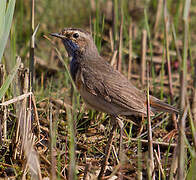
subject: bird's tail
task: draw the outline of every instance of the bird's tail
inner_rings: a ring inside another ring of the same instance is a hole
[[[152,109],[152,111],[161,111],[166,112],[179,114],[179,110],[178,110],[174,107],[166,103],[165,103],[158,99],[154,97],[150,96],[150,105]]]

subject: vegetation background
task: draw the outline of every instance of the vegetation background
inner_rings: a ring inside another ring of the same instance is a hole
[[[101,163],[111,127],[110,117],[106,114],[87,109],[75,88],[69,75],[69,60],[61,42],[50,37],[49,33],[59,32],[65,27],[73,27],[82,28],[91,32],[95,42],[102,56],[129,79],[139,88],[179,108],[181,112],[179,116],[163,113],[156,114],[151,120],[151,127],[147,119],[133,116],[124,118],[123,141],[123,156],[118,156],[119,146],[119,130],[116,132],[105,176],[110,179],[196,179],[196,51],[196,2],[189,0],[120,0],[64,0],[32,1],[0,0],[0,7],[0,126],[0,179],[92,179],[96,179],[100,169]],[[152,140],[148,138],[152,135]]]

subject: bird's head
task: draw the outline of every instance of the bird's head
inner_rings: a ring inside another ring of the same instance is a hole
[[[93,39],[90,33],[81,29],[71,28],[65,28],[59,33],[51,33],[51,35],[61,39],[67,51],[69,56],[73,56],[72,57],[76,55],[85,56],[93,56],[98,55],[98,52],[96,47],[93,41]]]

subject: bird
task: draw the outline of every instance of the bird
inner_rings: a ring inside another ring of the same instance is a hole
[[[86,104],[90,107],[98,111],[104,112],[110,115],[115,119],[121,115],[126,116],[132,115],[141,116],[147,116],[147,100],[146,93],[137,88],[122,74],[111,66],[99,53],[92,36],[89,32],[79,28],[65,28],[59,33],[51,33],[50,35],[61,39],[61,40],[64,45],[69,57],[71,58],[70,65],[70,73],[73,80],[76,86],[78,91]],[[172,113],[178,113],[178,110],[174,107],[164,102],[153,96],[149,96],[150,110],[149,115],[153,117],[155,112],[160,111]]]

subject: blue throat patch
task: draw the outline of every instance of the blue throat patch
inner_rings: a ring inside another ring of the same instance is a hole
[[[72,78],[74,81],[75,83],[76,79],[76,75],[79,67],[79,62],[78,64],[77,58],[73,57],[70,63],[70,70]]]

